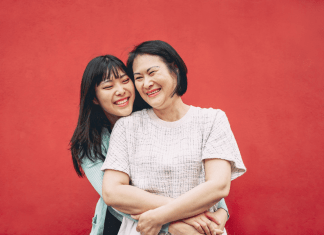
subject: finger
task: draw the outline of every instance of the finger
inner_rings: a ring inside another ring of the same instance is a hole
[[[217,230],[213,230],[215,231],[217,235],[219,234],[220,235],[224,233],[225,232],[219,229],[215,229]]]
[[[212,213],[208,211],[209,212],[205,212],[206,217],[217,224],[218,225],[222,224],[221,223],[221,222],[218,217],[214,216],[213,213]]]
[[[199,233],[204,234],[205,234],[204,230],[202,229],[199,223],[195,222],[193,222],[193,226]]]
[[[216,234],[215,230],[218,228],[218,225],[215,223],[209,220],[211,222],[206,224],[208,225],[210,231],[211,231],[212,234]],[[208,220],[207,217],[206,219]]]
[[[209,229],[209,228],[206,222],[205,222],[201,219],[196,221],[200,224],[200,225],[204,231],[206,235],[212,235],[210,230]]]
[[[215,234],[214,230],[216,229],[216,224],[208,219],[207,217],[203,216],[201,216],[201,219],[206,223],[208,228],[210,232],[210,234],[214,235]]]
[[[141,215],[140,214],[138,215],[131,215],[132,218],[136,220],[140,220],[139,219]]]
[[[140,228],[138,224],[137,223],[136,231],[139,232],[140,232]]]

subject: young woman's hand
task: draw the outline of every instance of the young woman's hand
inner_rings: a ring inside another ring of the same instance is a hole
[[[221,234],[224,232],[218,228],[219,224],[217,224],[218,220],[218,218],[214,219],[216,218],[213,217],[213,220],[210,220],[205,213],[202,213],[195,216],[185,219],[181,220],[185,223],[194,227],[198,232],[202,234],[211,235]],[[212,215],[210,215],[211,216],[212,218]]]
[[[223,209],[221,208],[214,212],[205,212],[206,217],[212,221],[215,222],[216,226],[216,228],[222,231],[223,231],[228,218],[227,212]]]
[[[142,234],[140,235],[157,235],[161,229],[163,224],[162,225],[155,215],[157,214],[152,211],[154,210],[149,210],[139,215],[132,215],[132,219],[133,218],[139,221],[138,222],[136,230]]]
[[[200,233],[192,226],[180,221],[178,221],[170,223],[168,231],[173,235],[201,235],[201,233]]]

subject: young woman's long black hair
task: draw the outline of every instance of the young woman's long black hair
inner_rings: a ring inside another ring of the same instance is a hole
[[[103,56],[100,56],[93,59],[88,63],[83,75],[81,84],[80,107],[78,123],[70,142],[73,164],[78,176],[83,177],[84,173],[81,167],[82,159],[86,157],[93,161],[99,159],[104,161],[105,157],[102,153],[101,148],[101,134],[103,128],[107,128],[110,133],[111,131],[111,125],[104,113],[100,105],[97,105],[93,103],[95,97],[95,87],[99,85],[103,81],[111,77],[112,74],[115,77],[119,77],[119,71],[127,72],[127,70],[123,62],[114,56],[110,55]]]

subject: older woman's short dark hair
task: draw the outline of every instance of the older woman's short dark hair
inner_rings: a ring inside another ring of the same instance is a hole
[[[159,56],[166,64],[171,72],[174,72],[177,76],[177,85],[175,89],[171,95],[177,94],[178,96],[182,96],[186,92],[187,88],[187,68],[183,60],[172,46],[165,42],[158,40],[154,40],[152,41],[146,41],[134,47],[134,48],[130,53],[127,61],[127,65],[128,73],[131,77],[134,82],[133,67],[133,63],[136,57],[140,55],[146,54]]]

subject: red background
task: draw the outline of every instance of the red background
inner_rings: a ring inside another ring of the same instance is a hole
[[[324,86],[323,71],[324,47],[324,1],[254,1],[250,0],[210,1],[138,0],[134,1],[116,0],[87,1],[83,0],[59,1],[16,1],[2,0],[0,4],[1,43],[0,56],[1,71],[0,92],[1,99],[0,132],[1,175],[0,212],[0,234],[88,234],[98,195],[86,179],[79,179],[73,169],[68,144],[77,123],[80,82],[85,66],[93,57],[104,54],[113,54],[125,61],[128,53],[134,45],[146,40],[160,39],[168,42],[178,51],[188,66],[189,89],[183,98],[186,103],[197,106],[220,108],[227,113],[248,171],[244,176],[233,181],[230,194],[226,201],[232,215],[226,226],[230,234],[324,234],[323,223],[323,168]]]

